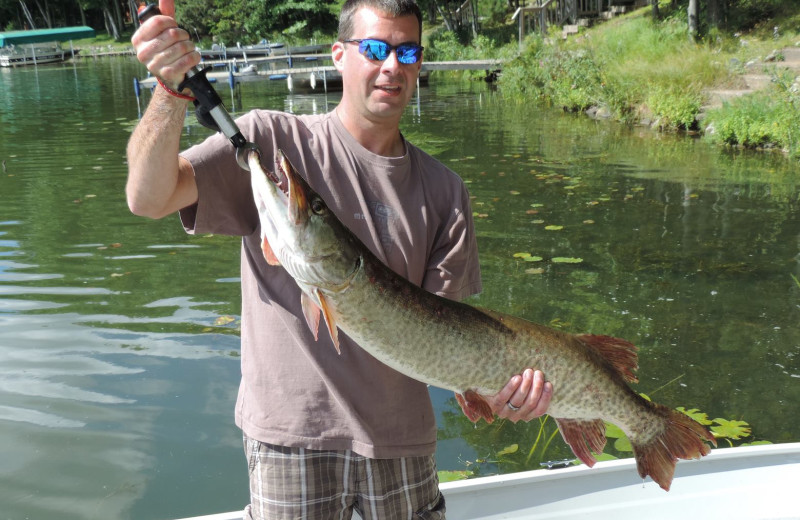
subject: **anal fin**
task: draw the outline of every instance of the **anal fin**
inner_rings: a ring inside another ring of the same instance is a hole
[[[591,468],[597,462],[592,453],[602,453],[606,443],[605,430],[605,422],[601,419],[588,420],[576,419],[564,419],[554,418],[564,441],[569,445],[576,457]]]

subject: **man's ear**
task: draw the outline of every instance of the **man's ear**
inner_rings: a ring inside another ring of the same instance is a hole
[[[342,72],[344,65],[345,51],[345,47],[343,42],[337,41],[332,45],[332,60],[334,65],[338,71]]]

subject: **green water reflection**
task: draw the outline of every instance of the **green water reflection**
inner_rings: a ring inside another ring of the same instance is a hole
[[[0,294],[0,518],[171,518],[237,509],[247,500],[246,475],[232,412],[238,378],[238,241],[232,237],[186,237],[174,217],[155,222],[130,216],[124,201],[125,145],[138,111],[131,80],[143,70],[132,58],[0,72]],[[660,136],[554,112],[505,105],[485,86],[436,76],[405,115],[404,134],[463,175],[472,192],[486,290],[471,302],[569,330],[619,335],[640,346],[640,389],[664,404],[700,408],[712,416],[750,421],[756,436],[781,443],[800,439],[800,289],[789,275],[800,277],[800,179],[795,165],[778,156],[728,153],[687,138]],[[521,470],[539,425],[472,426],[458,412],[450,393],[432,389],[440,425],[439,465],[443,469],[463,469],[480,459],[480,472]],[[299,112],[326,111],[336,105],[336,94],[286,96],[283,85],[249,83],[233,101],[239,111],[257,106]],[[184,145],[201,140],[208,132],[194,125],[186,129]],[[546,459],[569,455],[557,436]],[[519,443],[519,455],[498,457],[498,451]],[[525,252],[543,259],[528,263],[513,254]],[[556,257],[582,259],[578,264],[554,263]],[[527,464],[538,466],[538,453]]]

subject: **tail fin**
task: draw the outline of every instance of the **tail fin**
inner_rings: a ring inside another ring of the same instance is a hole
[[[716,441],[712,434],[702,425],[690,417],[680,412],[652,402],[653,411],[662,416],[664,424],[664,428],[662,432],[645,443],[638,443],[631,437],[631,441],[639,475],[644,479],[648,474],[664,490],[669,491],[675,468],[678,459],[697,459],[710,453],[710,448],[705,441],[711,442],[716,447]]]

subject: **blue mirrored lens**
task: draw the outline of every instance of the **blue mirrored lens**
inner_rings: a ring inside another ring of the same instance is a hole
[[[382,61],[387,59],[391,50],[388,43],[376,40],[363,40],[360,45],[360,52],[365,55],[369,59]]]
[[[396,50],[397,58],[400,63],[407,64],[411,64],[415,63],[419,60],[422,49],[416,45],[410,45],[404,44],[397,47]]]
[[[396,50],[397,58],[400,63],[405,64],[413,64],[420,60],[423,48],[415,44],[404,44],[394,47],[384,41],[372,39],[365,39],[359,41],[359,52],[371,60],[383,61],[387,59],[392,50]]]

